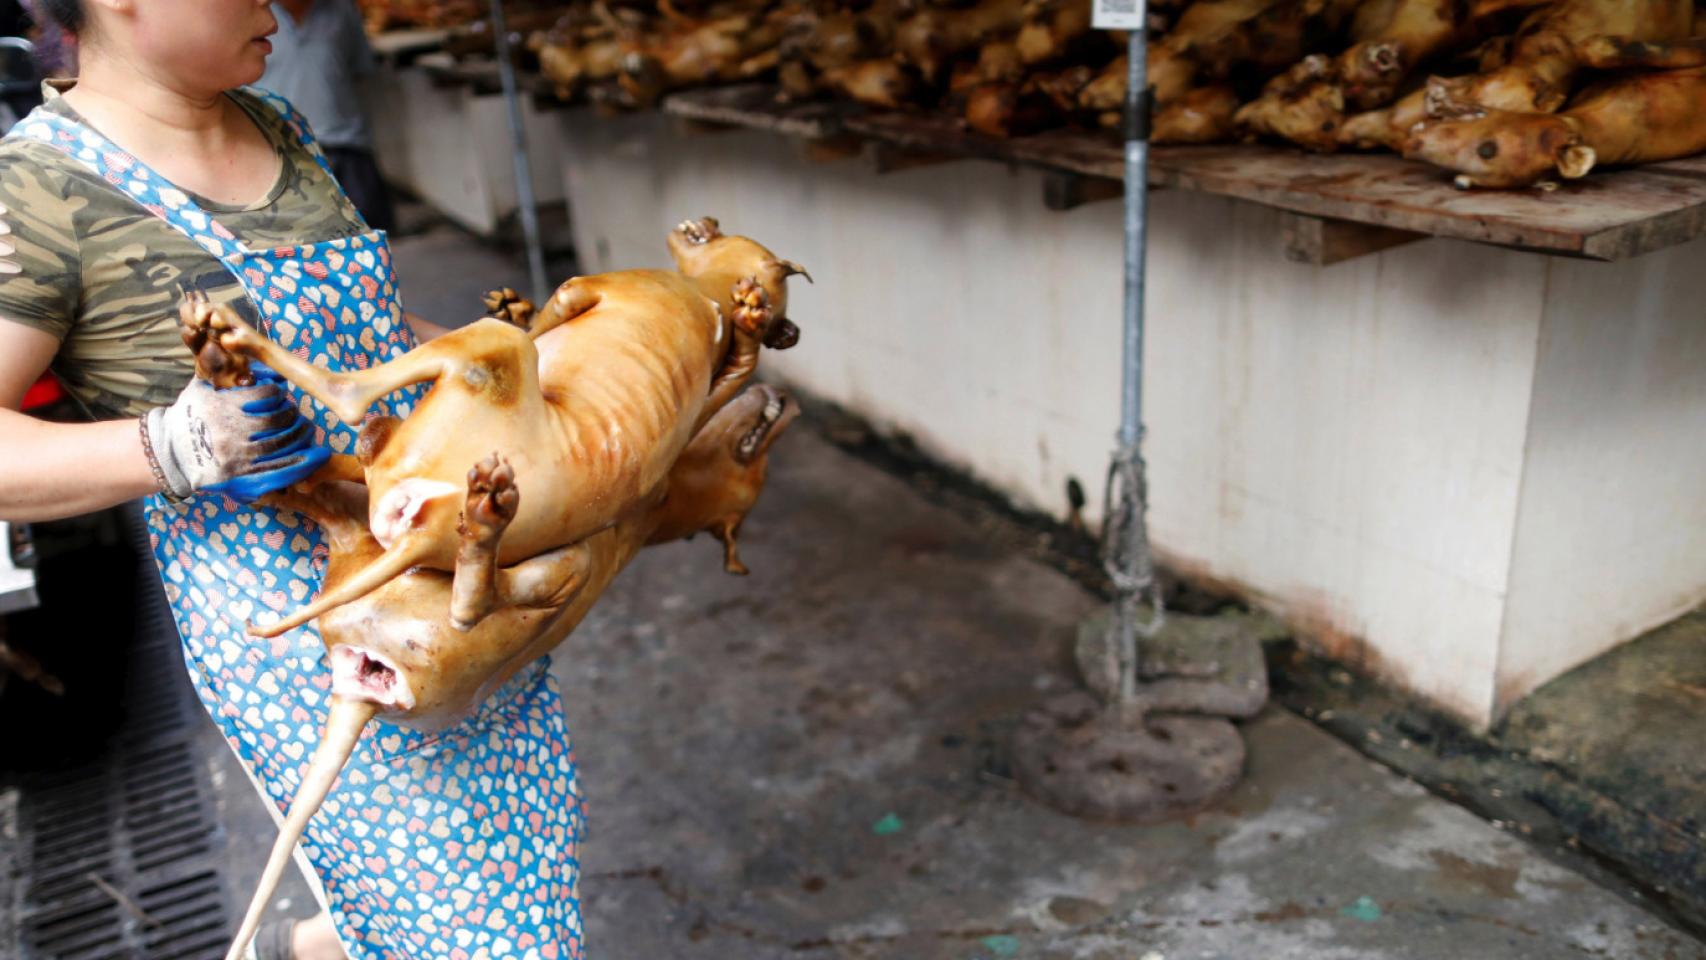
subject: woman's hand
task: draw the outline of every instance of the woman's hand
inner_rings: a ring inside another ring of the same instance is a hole
[[[251,364],[255,382],[252,386],[216,389],[201,379],[193,379],[171,406],[151,410],[145,418],[144,434],[163,490],[181,499],[199,491],[212,491],[246,502],[305,478],[328,459],[330,451],[313,445],[313,429],[293,404],[278,375],[262,365]]]

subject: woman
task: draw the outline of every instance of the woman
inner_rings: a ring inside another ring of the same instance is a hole
[[[300,517],[244,503],[312,471],[327,449],[348,450],[355,435],[315,403],[263,371],[254,387],[217,391],[191,379],[193,363],[176,332],[176,305],[187,290],[230,304],[283,345],[335,368],[364,367],[404,352],[416,342],[397,298],[383,233],[370,232],[335,183],[305,126],[283,101],[240,88],[261,76],[276,23],[266,0],[41,0],[40,7],[78,41],[80,77],[0,140],[0,447],[0,516],[17,521],[67,516],[145,496],[150,532],[194,686],[265,798],[281,811],[298,785],[325,713],[330,678],[318,637],[308,628],[271,642],[248,640],[242,625],[304,602],[317,588],[326,553],[314,526]],[[272,955],[302,958],[574,958],[582,955],[578,893],[579,793],[558,692],[541,662],[522,672],[465,724],[431,737],[381,723],[367,735],[301,846],[328,914],[273,936]],[[50,425],[15,412],[25,388],[50,366],[97,422]],[[399,392],[380,411],[406,416],[413,398]]]

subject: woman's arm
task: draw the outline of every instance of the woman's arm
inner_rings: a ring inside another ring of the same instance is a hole
[[[136,419],[84,424],[66,424],[43,421],[18,412],[24,394],[46,369],[60,345],[51,334],[13,322],[0,320],[0,519],[11,521],[48,520],[88,513],[158,491],[142,445]]]
[[[436,338],[448,332],[449,329],[430,322],[413,313],[405,311],[404,317],[418,341],[423,343]]]

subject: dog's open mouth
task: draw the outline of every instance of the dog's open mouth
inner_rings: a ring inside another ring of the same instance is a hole
[[[765,451],[768,441],[777,425],[788,411],[790,400],[787,394],[764,385],[753,388],[764,392],[766,402],[754,425],[742,434],[736,445],[735,454],[737,460],[744,463],[749,462]]]
[[[332,649],[333,693],[346,698],[371,702],[390,710],[409,710],[415,706],[415,697],[407,682],[392,663],[381,655],[358,647],[343,645]]]

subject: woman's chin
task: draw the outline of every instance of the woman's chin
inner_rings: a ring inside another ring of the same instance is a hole
[[[265,55],[246,59],[239,69],[232,70],[232,81],[228,84],[227,89],[231,89],[251,85],[259,81],[265,71]]]
[[[228,76],[231,80],[230,87],[244,86],[257,82],[265,72],[268,56],[271,50],[270,42],[263,40],[252,40],[244,47],[239,58],[231,64]]]

